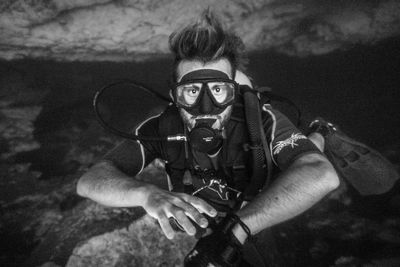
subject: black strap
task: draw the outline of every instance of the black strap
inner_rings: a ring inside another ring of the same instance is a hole
[[[266,91],[264,87],[260,87],[255,90],[259,91],[260,95],[268,99],[268,102],[275,101],[278,103],[283,103],[292,108],[296,114],[294,119],[293,120],[297,127],[299,126],[301,122],[301,118],[302,114],[300,109],[294,102],[289,99],[285,97],[272,92],[269,87]],[[285,114],[286,116],[291,117],[290,114]]]
[[[249,200],[256,196],[266,183],[265,181],[269,182],[272,174],[272,161],[269,147],[266,141],[266,138],[262,122],[262,118],[259,97],[259,92],[247,86],[241,86],[240,88],[244,98],[245,114],[251,143],[250,147],[252,151],[253,159],[253,174],[251,178],[250,183],[247,187],[244,196],[244,200]],[[267,168],[267,172],[265,172],[265,168]]]

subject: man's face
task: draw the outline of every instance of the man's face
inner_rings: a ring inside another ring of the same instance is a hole
[[[224,58],[215,61],[204,63],[200,61],[196,60],[184,60],[179,63],[177,67],[177,82],[181,82],[182,78],[188,75],[195,73],[200,70],[213,70],[221,72],[222,75],[226,75],[228,79],[232,79],[232,67],[229,61]],[[204,114],[192,114],[183,108],[179,108],[180,114],[185,124],[190,130],[196,125],[196,120],[203,119],[216,119],[211,128],[221,130],[225,126],[229,119],[232,111],[232,105],[230,105],[217,114],[208,114],[205,111]]]

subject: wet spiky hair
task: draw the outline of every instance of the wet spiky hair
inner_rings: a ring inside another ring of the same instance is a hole
[[[206,9],[197,21],[187,26],[172,33],[169,38],[169,45],[171,52],[175,55],[174,71],[181,60],[198,60],[203,62],[207,62],[217,60],[221,58],[227,58],[233,67],[233,69],[243,69],[246,62],[246,59],[243,54],[244,50],[244,45],[241,39],[234,34],[225,30],[220,22],[210,9]],[[176,77],[176,72],[174,75],[174,80]]]

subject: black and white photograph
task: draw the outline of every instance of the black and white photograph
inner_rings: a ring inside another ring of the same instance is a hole
[[[400,261],[400,0],[73,0],[0,0],[0,266],[9,267],[278,267],[399,267]]]

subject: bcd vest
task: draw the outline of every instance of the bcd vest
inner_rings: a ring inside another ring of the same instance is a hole
[[[223,164],[222,168],[229,184],[233,186],[237,190],[243,192],[247,185],[249,184],[251,175],[252,175],[249,162],[251,159],[251,152],[247,149],[249,140],[246,122],[244,118],[243,107],[242,103],[238,103],[233,106],[232,115],[226,127],[227,139],[224,139],[222,151],[222,160]],[[186,170],[193,168],[191,160],[187,158],[187,152],[185,152],[185,143],[181,142],[164,142],[162,145],[165,152],[164,158],[166,161],[166,171],[170,178],[173,187],[173,191],[180,192],[185,192],[185,187],[182,180]],[[162,136],[179,134],[184,132],[184,126],[178,110],[175,105],[170,105],[159,118],[159,131]]]

